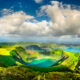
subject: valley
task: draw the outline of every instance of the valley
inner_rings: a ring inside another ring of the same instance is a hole
[[[75,72],[76,74],[76,71],[79,75],[80,69],[80,53],[79,51],[80,47],[79,49],[78,47],[78,51],[73,51],[76,50],[77,50],[76,46],[75,48],[68,48],[68,47],[64,45],[51,44],[47,43],[49,44],[35,43],[27,43],[26,41],[26,44],[18,43],[16,44],[18,45],[14,44],[8,43],[8,45],[1,45],[0,50],[0,68],[5,68],[5,69],[13,67],[18,67],[16,66],[23,68],[25,68],[32,71],[37,71],[45,73],[48,72],[53,72],[55,71],[60,72],[64,72],[65,74],[65,70],[67,72]]]

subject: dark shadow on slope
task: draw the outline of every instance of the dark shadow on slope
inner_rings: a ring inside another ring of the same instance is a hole
[[[16,65],[16,61],[10,56],[0,55],[0,66],[3,66],[4,67]]]
[[[26,58],[27,60],[27,54],[24,48],[20,47],[16,47],[16,49],[11,51],[10,54],[12,55],[13,59],[23,64],[27,65],[26,60],[27,62]]]

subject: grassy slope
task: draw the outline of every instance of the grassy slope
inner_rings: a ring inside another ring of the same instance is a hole
[[[76,56],[74,55],[77,54],[79,55],[79,53],[75,53],[64,51],[65,55],[69,56],[68,57],[67,59],[63,61],[62,65],[64,65],[68,67],[69,69],[74,70],[76,66],[77,65],[79,60],[79,56]]]
[[[0,67],[0,80],[80,80],[80,74],[79,73],[65,72],[42,72],[29,70],[28,68],[17,66],[12,66],[14,67],[10,67],[6,68]]]
[[[12,57],[10,54],[10,51],[6,49],[0,48],[0,64],[4,65],[5,66],[9,66],[17,64],[16,63],[16,62]]]
[[[69,56],[62,64],[54,67],[48,68],[39,68],[27,66],[22,65],[14,60],[11,55],[9,50],[7,49],[14,49],[15,45],[14,47],[10,47],[6,48],[8,47],[4,48],[0,48],[0,63],[1,65],[5,64],[6,66],[10,66],[12,67],[3,68],[5,67],[0,67],[0,80],[65,80],[63,79],[68,80],[80,80],[80,74],[78,73],[64,72],[67,66],[69,68],[72,70],[74,70],[77,63],[78,60],[79,62],[79,58],[80,54],[79,53],[75,54],[77,53],[66,52],[66,50],[64,55],[67,56]],[[54,57],[56,56],[60,56],[61,52],[62,51],[55,51],[53,52],[57,55],[53,55]],[[63,72],[58,72],[61,67],[63,71]],[[14,65],[15,63],[19,66],[13,66],[13,67],[10,65]],[[33,54],[32,56],[35,56],[39,54],[40,53],[36,53],[36,55]],[[52,72],[47,72],[49,71],[54,71]],[[35,70],[37,71],[32,71]],[[43,72],[38,72],[41,71]],[[1,62],[2,61],[4,62]],[[32,69],[34,70],[31,70]],[[57,72],[54,72],[55,71]]]
[[[74,70],[78,62],[79,55],[78,56],[75,56],[76,55],[76,53],[71,53],[71,52],[64,51],[64,55],[69,57],[61,63],[60,63],[60,65],[51,67],[53,67],[48,69],[48,68],[46,68],[44,69],[44,68],[42,70],[46,71],[47,70],[49,71],[50,70],[51,71],[51,70],[57,70],[57,69],[60,69],[62,67],[62,68],[65,67],[65,68],[68,67],[69,69]],[[10,50],[8,50],[9,49],[9,47],[8,48],[6,47],[6,48],[0,48],[0,64],[3,64],[7,66],[15,65],[16,63],[17,65],[21,65],[15,59],[13,59],[12,55],[10,54]],[[51,55],[54,57],[58,58],[58,56],[60,56],[62,52],[61,50],[50,51]],[[26,53],[24,55],[23,52],[20,52],[18,51],[18,53],[20,53],[20,55],[22,58],[26,62],[26,58],[28,58],[25,56],[26,55]],[[35,55],[34,54],[32,54],[32,57],[34,57],[39,54],[38,52]],[[16,49],[14,48],[15,46],[12,46],[11,49]],[[33,67],[36,70],[35,67]],[[53,55],[52,54],[53,53]],[[18,46],[18,45],[17,45]],[[78,54],[78,53],[77,53]],[[41,68],[40,69],[41,69]]]

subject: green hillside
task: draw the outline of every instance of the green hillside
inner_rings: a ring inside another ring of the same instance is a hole
[[[34,76],[35,79],[33,80],[40,80],[37,78],[43,78],[42,80],[50,80],[51,78],[52,80],[52,74],[56,75],[54,74],[56,73],[58,76],[56,77],[60,78],[57,80],[64,80],[64,79],[66,76],[67,74],[68,76],[66,80],[71,80],[69,79],[75,80],[80,79],[79,75],[80,76],[79,72],[80,74],[80,53],[68,52],[69,51],[60,50],[52,50],[53,49],[54,49],[54,45],[52,48],[51,46],[51,44],[47,46],[47,44],[45,45],[43,45],[44,46],[46,46],[46,48],[50,48],[51,47],[51,50],[50,50],[46,51],[32,51],[25,49],[25,46],[21,44],[22,45],[12,45],[14,46],[10,45],[12,46],[9,45],[8,47],[4,47],[4,46],[0,48],[0,71],[1,77],[2,78],[3,75],[4,75],[4,78],[3,78],[4,79],[0,79],[1,80],[6,80],[5,77],[6,79],[5,75],[6,77],[7,73],[9,78],[11,78],[7,80],[9,80],[11,79],[13,80],[14,78],[13,79],[9,76],[9,75],[13,75],[11,76],[14,77],[14,75],[16,79],[14,79],[17,80],[16,76],[18,74],[20,75],[19,77],[21,80],[23,76],[21,76],[22,74],[26,73],[27,77],[26,79],[23,78],[23,80],[24,80],[28,79],[28,80],[32,80],[34,78],[29,79],[29,75],[30,76]],[[58,63],[52,66],[48,67],[42,67],[30,66],[26,64],[30,62],[33,60],[44,59],[42,58],[48,59],[46,58],[50,59],[54,59],[58,60]],[[49,75],[49,79],[47,78],[47,74],[49,73]],[[44,48],[42,47],[42,44],[41,45],[40,43],[39,47]],[[10,72],[9,74],[7,71],[8,69]],[[1,73],[2,70],[4,70],[4,73],[3,72]],[[27,72],[27,73],[25,72],[26,70]],[[16,75],[14,73],[16,72]],[[75,77],[72,76],[74,75]],[[30,45],[29,43],[28,45]],[[22,71],[23,69],[23,73]],[[53,72],[55,71],[55,73]],[[49,72],[51,72],[50,74]],[[34,74],[35,72],[35,76]],[[31,72],[33,73],[30,73]],[[65,77],[62,77],[63,76]]]

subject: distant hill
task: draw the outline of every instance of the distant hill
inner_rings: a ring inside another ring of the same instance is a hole
[[[25,49],[30,50],[41,51],[42,49],[42,51],[44,50],[40,47],[36,45],[30,45],[25,47],[27,48]]]

